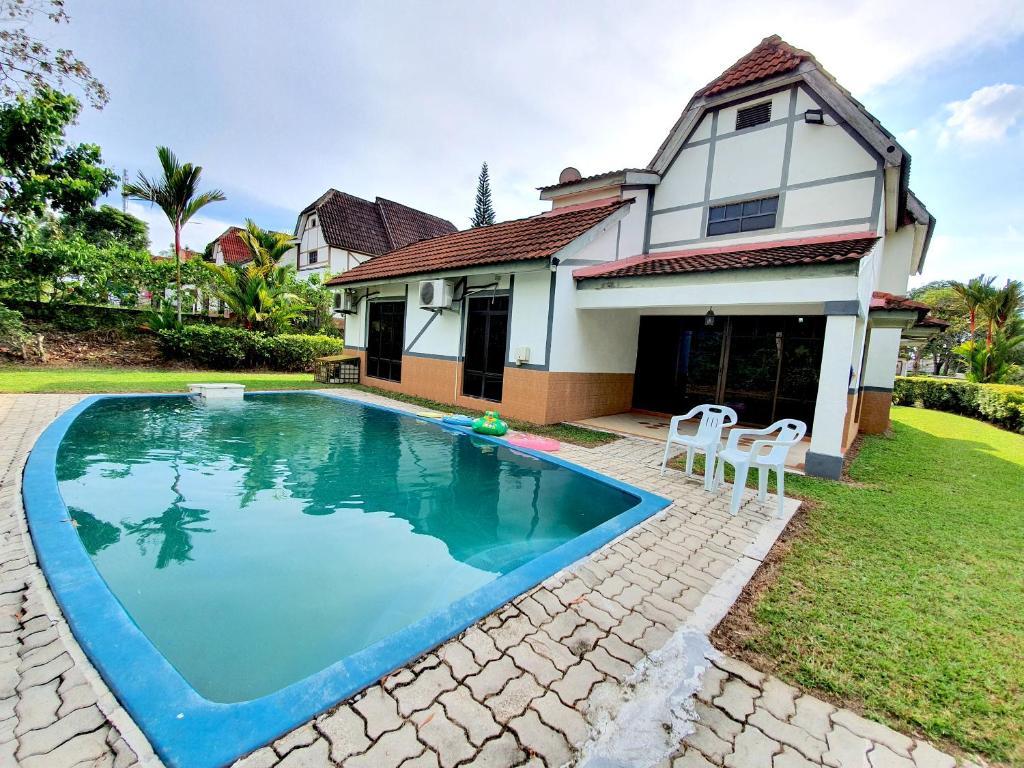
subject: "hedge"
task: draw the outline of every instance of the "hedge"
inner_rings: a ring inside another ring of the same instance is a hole
[[[934,378],[922,376],[896,377],[893,394],[894,404],[914,406],[920,403],[925,408],[951,412],[990,422],[1007,429],[1024,433],[1024,386],[992,384],[980,384],[963,380]]]
[[[343,339],[322,335],[282,334],[275,336],[239,328],[198,325],[184,326],[181,330],[167,329],[159,331],[160,347],[166,357],[213,369],[262,368],[283,371],[311,371],[316,357],[341,353],[344,347]]]
[[[149,307],[120,307],[101,305],[21,301],[2,298],[3,303],[10,308],[21,312],[24,318],[48,323],[58,329],[73,332],[78,332],[102,329],[113,329],[130,332],[135,331],[146,322],[151,311]],[[185,313],[182,318],[185,323],[217,324],[227,322],[221,317]]]

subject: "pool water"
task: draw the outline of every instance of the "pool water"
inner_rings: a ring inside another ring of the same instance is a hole
[[[638,497],[572,469],[387,410],[312,394],[249,395],[241,402],[211,407],[186,397],[111,398],[97,401],[73,420],[57,452],[58,487],[80,537],[101,576],[139,628],[200,695],[214,702],[240,702],[269,694],[310,675],[445,607],[501,576],[637,505]]]

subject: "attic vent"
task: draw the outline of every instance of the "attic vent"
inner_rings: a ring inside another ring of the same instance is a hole
[[[771,120],[771,101],[770,101],[744,108],[738,110],[736,116],[736,124],[735,129],[739,130],[762,124],[767,123]]]

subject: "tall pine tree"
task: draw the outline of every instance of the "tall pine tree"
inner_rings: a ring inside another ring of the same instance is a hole
[[[495,224],[495,212],[493,211],[488,166],[484,161],[479,175],[474,208],[474,213],[471,219],[471,227],[477,227]]]

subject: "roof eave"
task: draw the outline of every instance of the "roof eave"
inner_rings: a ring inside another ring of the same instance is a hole
[[[605,174],[593,178],[540,187],[540,200],[550,200],[567,195],[590,191],[597,189],[619,187],[626,185],[657,185],[660,181],[660,174],[652,171],[630,171]]]

